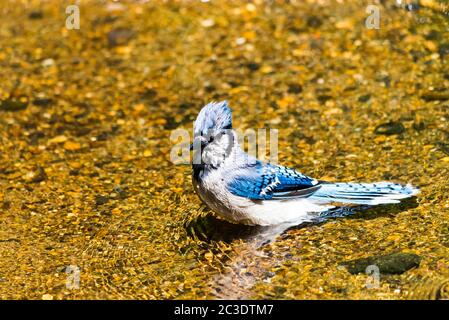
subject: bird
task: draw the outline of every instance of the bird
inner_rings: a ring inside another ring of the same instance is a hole
[[[355,205],[370,206],[399,203],[401,199],[412,197],[419,193],[419,189],[410,184],[404,185],[385,181],[372,183],[341,182],[337,183],[318,180],[303,174],[291,168],[276,164],[263,162],[245,152],[239,144],[237,134],[232,125],[232,112],[226,100],[219,102],[210,102],[201,109],[194,123],[193,143],[189,147],[193,151],[192,172],[192,181],[194,190],[205,205],[220,217],[232,223],[254,226],[272,226],[286,223],[311,221],[332,209]]]

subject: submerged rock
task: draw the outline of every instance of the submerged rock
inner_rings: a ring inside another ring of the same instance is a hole
[[[370,94],[365,94],[367,95],[363,95],[358,98],[358,101],[364,103],[370,100],[371,96]]]
[[[415,254],[411,253],[403,253],[399,252],[386,255],[376,256],[353,260],[342,263],[341,265],[345,267],[352,274],[365,273],[367,267],[371,265],[377,266],[381,274],[401,274],[413,268],[418,267],[421,261],[421,257]]]
[[[290,84],[288,87],[288,93],[297,94],[301,93],[303,90],[302,86],[298,84]]]
[[[438,148],[440,150],[447,155],[449,155],[449,143],[439,142],[437,142],[436,145]]]
[[[31,11],[28,16],[29,19],[34,20],[42,19],[44,16],[43,12],[38,10],[34,10],[36,11]]]
[[[24,179],[26,182],[37,183],[38,183],[47,179],[47,176],[45,170],[41,167],[40,166],[36,168],[36,170],[31,171],[26,174],[25,173]]]
[[[327,101],[332,99],[333,97],[329,95],[325,95],[326,94],[322,95],[318,95],[317,98],[318,101],[323,104]]]
[[[33,100],[33,102],[32,103],[37,106],[44,107],[46,107],[52,104],[53,102],[53,100],[49,98],[40,98]]]
[[[449,55],[449,43],[442,43],[444,44],[440,44],[438,50],[439,55],[444,58],[448,53]]]
[[[256,71],[260,69],[260,64],[259,64],[255,62],[250,62],[245,65],[249,70],[253,72]]]
[[[112,47],[117,46],[121,46],[127,44],[132,37],[134,36],[134,32],[132,30],[125,28],[118,28],[111,31],[107,34],[108,44]]]
[[[413,130],[414,129],[417,131],[423,131],[426,127],[426,126],[425,122],[421,121],[415,121],[412,126],[413,126]]]
[[[115,185],[113,188],[113,192],[111,192],[117,194],[120,199],[124,199],[128,196],[125,190],[119,185]]]
[[[404,133],[406,129],[402,124],[403,123],[391,121],[387,123],[385,123],[380,125],[375,128],[375,134],[384,135],[392,135]]]
[[[449,100],[449,92],[428,92],[423,94],[422,93],[421,98],[424,100],[429,102],[430,101],[444,101]]]
[[[307,23],[306,21],[307,26],[312,28],[316,28],[320,27],[323,23],[321,19],[319,17],[312,15],[307,18]]]
[[[95,198],[95,201],[96,205],[102,205],[108,202],[109,201],[109,197],[101,195],[97,195]]]
[[[8,99],[0,101],[0,110],[7,111],[19,111],[23,110],[27,108],[27,103],[18,100],[12,99]]]

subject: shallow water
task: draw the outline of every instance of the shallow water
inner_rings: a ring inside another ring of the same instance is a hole
[[[380,30],[368,30],[365,25],[367,2],[351,1],[228,2],[130,2],[82,1],[79,31],[64,28],[66,1],[9,1],[0,8],[0,129],[0,297],[40,299],[103,298],[255,298],[368,299],[447,298],[449,273],[449,205],[447,180],[449,161],[449,78],[447,58],[449,54],[449,16],[443,1],[422,1],[419,9],[410,11],[396,6],[394,1],[385,1],[380,7]],[[191,185],[189,165],[174,165],[170,160],[170,133],[177,128],[189,129],[201,106],[211,100],[229,99],[237,129],[279,128],[279,162],[321,179],[332,181],[368,181],[388,180],[420,186],[421,194],[406,204],[357,211],[352,215],[274,232],[260,238],[265,229],[234,226],[218,220],[200,202]],[[419,266],[398,275],[380,275],[379,287],[367,288],[368,274],[350,274],[341,264],[346,261],[396,252],[412,252],[422,257]],[[73,281],[75,270],[80,282]]]

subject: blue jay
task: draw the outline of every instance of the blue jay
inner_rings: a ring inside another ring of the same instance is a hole
[[[314,220],[327,210],[347,204],[368,205],[399,203],[400,199],[412,197],[420,191],[411,185],[402,185],[388,182],[368,183],[332,183],[320,181],[283,166],[263,162],[245,153],[239,145],[236,134],[232,127],[231,111],[226,101],[209,103],[201,110],[194,124],[194,140],[191,146],[193,153],[193,186],[200,198],[209,208],[228,221],[240,224],[269,226],[294,222],[300,223]]]

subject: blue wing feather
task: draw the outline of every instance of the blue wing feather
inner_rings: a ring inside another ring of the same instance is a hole
[[[286,167],[267,164],[257,161],[255,164],[245,169],[245,173],[233,179],[228,185],[228,189],[232,194],[250,199],[257,200],[285,199],[295,197],[302,197],[310,195],[319,189],[317,181],[294,170]]]

